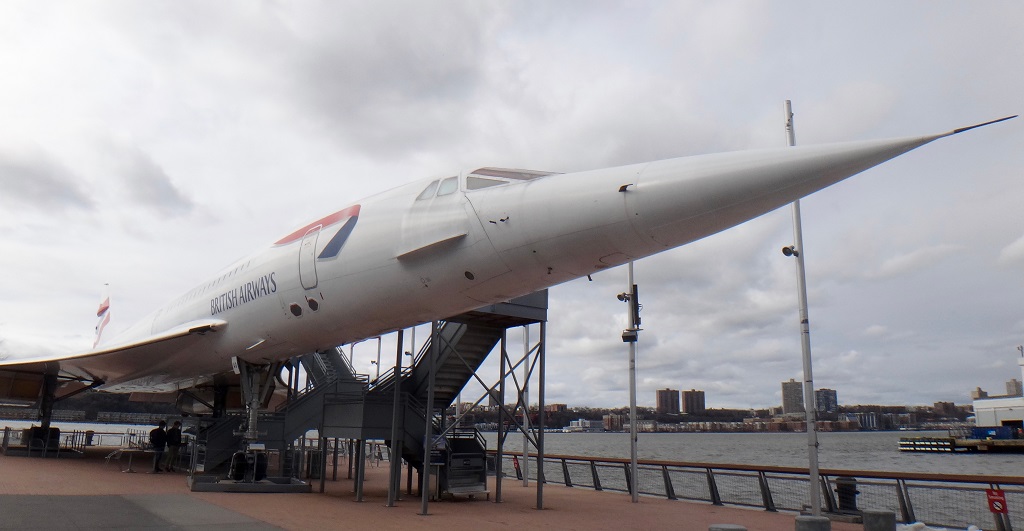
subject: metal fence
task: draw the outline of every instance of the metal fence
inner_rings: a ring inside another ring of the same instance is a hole
[[[33,452],[50,453],[72,452],[81,454],[87,446],[129,446],[131,441],[139,437],[139,434],[130,433],[106,433],[90,431],[70,431],[60,432],[56,440],[44,442],[36,440],[29,441],[27,437],[28,430],[5,427],[0,438],[0,452],[7,453],[13,449]]]
[[[819,471],[822,490],[821,508],[830,513],[855,513],[859,510],[887,510],[895,513],[901,523],[922,522],[934,526],[967,528],[970,524],[985,529],[1006,529],[1011,520],[1024,521],[1024,477],[947,475],[823,469]],[[762,509],[770,511],[802,511],[809,507],[808,469],[784,467],[653,461],[639,461],[637,470],[638,492],[643,495]],[[630,463],[628,459],[595,458],[576,456],[549,455],[544,460],[545,483],[629,493]],[[987,489],[1001,489],[1005,495],[1009,513],[1002,522],[990,512],[986,493]],[[512,456],[506,455],[501,466],[505,478],[522,476]],[[538,476],[534,456],[529,471],[530,479],[536,481]]]

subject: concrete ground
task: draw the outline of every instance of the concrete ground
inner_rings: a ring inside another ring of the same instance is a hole
[[[535,483],[523,488],[521,481],[503,480],[503,502],[464,499],[429,503],[429,516],[420,516],[421,504],[419,496],[406,496],[393,508],[386,507],[387,462],[367,468],[363,502],[356,502],[352,480],[326,481],[326,493],[319,493],[317,481],[312,494],[193,493],[187,488],[185,473],[122,473],[118,462],[105,463],[103,457],[112,449],[92,448],[84,459],[43,459],[0,455],[0,529],[186,529],[193,530],[232,529],[333,529],[348,528],[417,530],[422,529],[526,529],[595,530],[656,529],[707,530],[711,524],[729,523],[743,525],[749,530],[793,530],[795,515],[644,497],[635,505],[626,494],[548,484],[543,490],[544,510],[536,510],[537,494]],[[862,525],[832,522],[833,531],[861,531]],[[135,470],[148,470],[144,463],[136,463]],[[345,470],[339,470],[339,479],[345,476]]]

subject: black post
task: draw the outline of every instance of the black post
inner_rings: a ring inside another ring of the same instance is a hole
[[[432,443],[432,426],[435,374],[435,364],[439,352],[438,321],[433,321],[431,325],[431,347],[428,362],[428,380],[427,399],[425,415],[424,447],[421,480],[421,515],[428,515],[428,506],[430,471]]]
[[[404,335],[404,330],[398,330],[396,356],[392,380],[394,386],[391,440],[391,457],[387,507],[393,507],[398,497],[398,492],[400,488],[400,460],[401,444],[399,436],[399,426],[401,410],[401,381]]]
[[[543,486],[546,480],[544,473],[544,444],[545,418],[545,390],[546,334],[546,321],[540,322],[540,342],[538,346],[539,368],[538,386],[539,390],[538,394],[537,453],[537,510],[543,509]]]
[[[356,488],[356,502],[363,502],[363,490],[365,474],[365,468],[366,458],[365,451],[366,441],[360,438],[357,442],[356,454],[358,461],[356,464],[357,469]]]
[[[507,330],[502,330],[500,345],[500,363],[498,389],[498,404],[496,460],[495,493],[495,503],[502,503],[502,498],[503,455],[504,435],[504,418],[506,359],[506,340]]]

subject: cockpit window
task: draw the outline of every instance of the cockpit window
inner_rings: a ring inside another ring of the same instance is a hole
[[[419,195],[416,200],[424,200],[433,197],[440,181],[436,180],[428,185]]]
[[[477,190],[490,187],[508,184],[508,181],[479,177],[474,175],[470,175],[467,177],[466,188],[468,190]]]
[[[442,196],[452,194],[458,190],[458,177],[450,177],[441,181],[437,192],[437,196]]]

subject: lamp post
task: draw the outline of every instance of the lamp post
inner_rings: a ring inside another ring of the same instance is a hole
[[[620,301],[629,303],[629,320],[628,327],[622,332],[622,340],[629,344],[629,359],[628,363],[629,371],[630,417],[630,486],[632,503],[638,503],[637,445],[638,437],[636,398],[636,352],[640,320],[637,287],[634,281],[633,261],[628,263],[628,293],[620,293],[617,297]]]
[[[803,385],[809,467],[809,493],[812,516],[820,516],[821,512],[817,430],[816,421],[816,403],[813,385],[808,310],[801,217],[799,200],[792,202],[794,245],[783,248],[783,255],[795,257],[797,261],[797,278],[804,381]],[[795,146],[795,136],[791,100],[785,100],[785,107],[787,140],[790,147]]]

